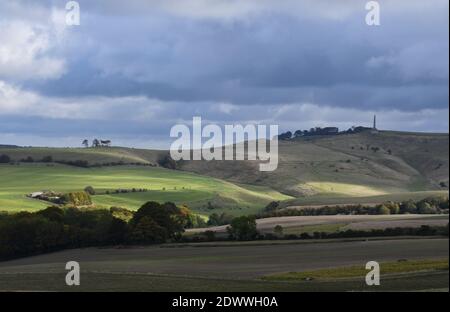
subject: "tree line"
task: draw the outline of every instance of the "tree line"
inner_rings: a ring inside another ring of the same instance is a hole
[[[402,202],[395,202],[391,201],[373,206],[361,205],[362,204],[354,205],[326,206],[318,208],[286,209],[282,209],[279,202],[272,202],[267,205],[262,213],[258,214],[258,218],[262,218],[288,216],[309,216],[332,215],[348,215],[352,214],[357,215],[378,215],[401,214],[449,214],[449,200],[448,196],[436,196],[418,200],[409,200]]]
[[[89,161],[80,159],[70,160],[54,160],[51,155],[44,156],[40,159],[36,159],[31,156],[27,156],[16,161],[9,156],[10,155],[2,154],[0,156],[0,164],[9,164],[32,163],[54,163],[72,166],[84,168],[93,168],[98,167],[117,166],[129,165],[138,166],[146,166],[155,167],[158,165],[150,163],[132,162],[124,162],[123,160],[99,163],[90,163]]]
[[[344,231],[328,232],[305,232],[297,234],[282,234],[282,228],[280,225],[278,232],[275,228],[274,233],[260,233],[256,228],[256,222],[253,222],[251,217],[239,217],[234,220],[227,229],[227,236],[217,236],[215,232],[211,231],[206,231],[197,235],[182,238],[182,242],[202,242],[225,241],[279,240],[297,240],[320,239],[358,238],[383,237],[408,236],[444,236],[448,237],[449,233],[449,225],[445,226],[435,226],[423,225],[419,227],[401,227],[380,229],[362,230],[355,230],[349,229]]]
[[[5,213],[0,214],[0,260],[32,255],[70,248],[100,246],[142,244],[153,244],[179,240],[185,228],[198,226],[197,222],[204,222],[184,206],[178,207],[170,202],[161,204],[156,202],[147,202],[135,212],[121,208],[99,209],[62,208],[54,206],[33,213],[23,212],[11,214]]]

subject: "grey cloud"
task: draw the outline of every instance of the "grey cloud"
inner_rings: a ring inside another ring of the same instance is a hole
[[[194,114],[218,123],[256,121],[269,121],[278,116],[276,121],[288,128],[295,127],[295,121],[289,119],[289,108],[303,112],[298,118],[308,127],[313,123],[335,123],[344,127],[352,125],[352,121],[341,116],[357,112],[354,124],[374,112],[386,112],[385,125],[396,129],[443,130],[448,129],[448,119],[439,118],[444,125],[434,125],[437,112],[448,111],[448,0],[434,0],[425,5],[422,1],[409,1],[407,7],[399,1],[382,1],[382,26],[369,28],[364,22],[365,11],[361,1],[277,1],[273,0],[251,1],[193,0],[183,1],[183,5],[175,1],[87,1],[81,0],[81,26],[65,29],[64,39],[52,45],[47,54],[64,61],[64,73],[51,79],[6,79],[6,83],[17,86],[37,96],[36,105],[45,108],[47,103],[76,104],[87,112],[99,113],[103,118],[79,113],[69,123],[60,116],[27,117],[28,111],[11,114],[0,113],[0,133],[19,134],[35,133],[48,136],[59,134],[69,137],[78,133],[123,136],[130,138],[139,136],[163,138],[176,121],[190,120]],[[52,8],[61,8],[61,1],[18,1],[15,5],[0,3],[0,16],[8,22],[16,19],[46,22]],[[402,123],[391,122],[403,114],[421,121],[413,124]],[[133,115],[142,115],[151,117],[148,122],[136,121]],[[101,103],[97,109],[86,109],[97,98]],[[332,112],[322,116],[323,111]]]

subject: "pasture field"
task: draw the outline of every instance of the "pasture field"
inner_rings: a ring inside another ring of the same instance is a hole
[[[366,262],[373,260],[383,263],[388,262],[426,260],[440,260],[448,258],[448,239],[435,238],[433,239],[402,239],[355,241],[339,241],[318,243],[266,244],[247,245],[239,243],[213,247],[209,244],[191,244],[180,247],[167,245],[144,247],[116,248],[91,248],[70,250],[9,261],[0,263],[0,290],[38,290],[42,291],[55,290],[71,291],[75,290],[134,291],[324,291],[392,290],[448,290],[448,270],[423,272],[424,267],[401,274],[382,276],[383,282],[379,288],[365,287],[364,276],[354,276],[349,279],[340,279],[304,281],[265,281],[265,276],[287,272],[306,272],[339,267],[358,266],[364,267]],[[81,269],[81,286],[76,289],[64,285],[65,263],[70,260],[79,261]]]
[[[103,194],[92,196],[95,206],[108,208],[112,206],[118,206],[134,210],[138,208],[144,203],[151,200],[162,202],[171,201],[177,204],[185,204],[200,214],[220,213],[226,211],[232,214],[238,215],[254,213],[261,209],[272,200],[282,200],[290,198],[266,187],[238,185],[222,180],[186,172],[155,167],[129,166],[122,166],[91,168],[83,168],[54,164],[49,165],[39,164],[23,164],[19,165],[0,165],[0,210],[9,211],[18,211],[22,210],[33,211],[45,208],[50,203],[27,198],[26,194],[43,190],[50,190],[58,192],[80,191],[89,185],[94,187],[97,193]],[[117,189],[145,188],[150,191],[141,193],[105,194],[107,191],[112,192]],[[214,209],[207,209],[209,201]]]

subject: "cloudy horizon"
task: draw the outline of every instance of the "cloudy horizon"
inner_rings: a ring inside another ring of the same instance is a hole
[[[449,33],[448,0],[418,1],[381,0],[381,26],[368,26],[365,22],[365,1],[287,0],[282,2],[274,0],[129,0],[125,2],[117,0],[79,1],[81,12],[80,26],[66,26],[66,1],[56,0],[29,1],[0,1],[0,144],[12,144],[28,146],[80,146],[83,139],[103,138],[112,140],[114,145],[153,148],[166,148],[171,144],[170,129],[176,123],[191,124],[193,116],[201,116],[205,123],[228,124],[239,123],[278,124],[281,131],[303,129],[319,126],[338,126],[342,131],[356,125],[370,126],[375,113],[381,130],[391,130],[448,133]]]

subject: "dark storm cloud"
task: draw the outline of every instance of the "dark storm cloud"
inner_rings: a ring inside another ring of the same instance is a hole
[[[48,96],[89,96],[93,95],[116,96],[142,95],[168,101],[227,101],[237,104],[274,104],[282,102],[316,101],[314,103],[350,107],[387,107],[410,110],[448,107],[448,28],[442,27],[447,13],[430,11],[426,20],[383,12],[383,25],[369,28],[364,22],[364,10],[344,20],[305,19],[285,14],[262,14],[232,21],[193,19],[185,16],[159,15],[138,16],[102,15],[98,9],[93,12],[84,12],[82,25],[69,33],[70,51],[66,52],[68,71],[63,77],[43,83],[30,82],[26,85]]]
[[[0,133],[74,136],[83,134],[140,137],[168,135],[169,127],[178,121],[190,121],[194,115],[219,123],[266,121],[279,123],[283,128],[297,127],[291,116],[306,126],[336,124],[346,128],[376,112],[386,119],[386,126],[397,129],[444,131],[448,128],[448,119],[441,118],[438,125],[432,119],[448,110],[448,4],[447,0],[419,1],[381,1],[381,26],[369,27],[365,23],[364,1],[288,0],[282,2],[273,0],[247,1],[224,0],[81,1],[81,26],[65,28],[63,37],[51,33],[65,20],[55,19],[52,9],[64,13],[64,1],[22,1],[0,4],[0,18],[4,17],[7,24],[17,19],[24,21],[18,36],[11,35],[4,40],[8,57],[26,50],[28,42],[35,42],[34,53],[24,55],[27,62],[17,59],[17,64],[0,65]],[[52,23],[33,32],[33,24],[48,23],[51,14]],[[418,121],[413,124],[406,123],[412,115]],[[402,113],[408,117],[397,124]],[[31,67],[37,74],[26,74]],[[46,64],[54,65],[42,73]]]

